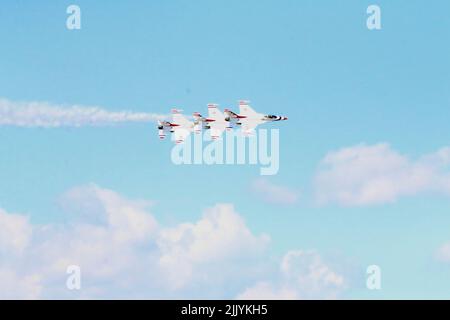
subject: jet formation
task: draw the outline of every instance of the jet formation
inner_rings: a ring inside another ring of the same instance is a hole
[[[247,136],[253,134],[257,126],[264,123],[287,120],[288,118],[284,116],[268,115],[258,113],[249,106],[249,101],[241,100],[239,103],[239,114],[227,109],[222,112],[219,109],[217,104],[212,103],[208,104],[208,116],[204,117],[198,112],[193,112],[192,121],[181,114],[181,110],[177,109],[172,109],[172,121],[158,121],[158,131],[160,139],[164,139],[169,132],[174,135],[174,140],[176,144],[183,143],[190,133],[194,132],[198,134],[205,130],[209,130],[212,141],[219,139],[225,130],[231,130],[234,128],[240,128],[243,134]]]

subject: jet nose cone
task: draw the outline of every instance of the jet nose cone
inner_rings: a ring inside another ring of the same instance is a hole
[[[288,120],[288,117],[283,117],[283,120]]]

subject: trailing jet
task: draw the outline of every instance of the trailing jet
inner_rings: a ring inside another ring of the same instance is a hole
[[[193,131],[197,129],[195,123],[190,121],[184,116],[179,112],[182,110],[172,109],[172,122],[166,121],[158,121],[158,125],[159,135],[160,139],[165,139],[166,135],[165,133],[168,131],[175,135],[174,139],[177,144],[183,143],[187,136]]]
[[[249,105],[249,101],[241,100],[239,102],[239,106],[240,112],[237,114],[227,109],[225,111],[227,115],[227,121],[234,123],[240,126],[243,133],[247,135],[253,133],[256,127],[260,124],[277,121],[287,120],[288,118],[283,116],[269,115],[265,115],[257,112],[252,109]]]

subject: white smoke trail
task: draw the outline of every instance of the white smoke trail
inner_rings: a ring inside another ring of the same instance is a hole
[[[37,127],[57,128],[58,127],[73,127],[92,126],[111,125],[129,122],[150,122],[160,120],[167,116],[164,115],[149,113],[140,113],[129,111],[108,111],[102,108],[76,105],[67,106],[55,105],[45,102],[17,102],[2,98],[0,98],[0,126]]]

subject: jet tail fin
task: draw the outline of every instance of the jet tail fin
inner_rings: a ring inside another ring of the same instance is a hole
[[[192,122],[189,121],[185,116],[180,113],[181,110],[174,109],[172,110],[173,118],[173,123],[177,125],[186,128],[191,128],[192,126]]]
[[[244,116],[248,118],[255,118],[260,117],[260,114],[256,112],[253,108],[250,107],[249,102],[250,101],[241,100],[240,102],[239,100],[240,115]]]
[[[216,104],[208,104],[208,118],[215,121],[225,121],[225,117],[223,113],[218,109],[218,105]]]

